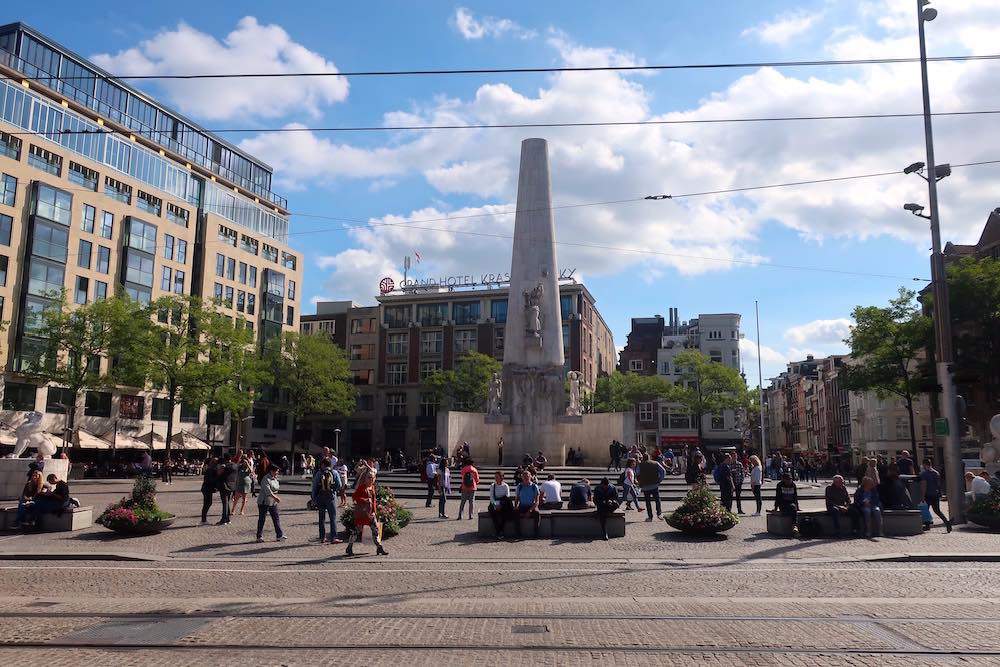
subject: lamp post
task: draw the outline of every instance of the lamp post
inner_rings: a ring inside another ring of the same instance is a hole
[[[341,431],[338,427],[334,429],[335,438],[335,442],[334,453],[340,458],[339,446],[339,442]]]
[[[908,204],[903,207],[915,215],[929,220],[932,240],[931,271],[934,305],[933,309],[936,347],[936,367],[938,382],[941,387],[940,407],[947,427],[945,435],[945,473],[950,518],[953,523],[964,523],[963,487],[960,436],[958,429],[956,394],[951,373],[951,366],[954,360],[951,332],[949,299],[943,255],[941,251],[939,205],[938,207],[937,182],[951,173],[950,165],[935,165],[925,34],[925,24],[937,18],[937,10],[928,6],[931,0],[916,0],[917,10],[926,155],[926,164],[914,163],[905,169],[904,174],[916,173],[927,181],[930,212],[930,216],[922,215],[923,207],[917,204]]]

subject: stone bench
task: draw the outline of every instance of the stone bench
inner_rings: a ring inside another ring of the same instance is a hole
[[[884,536],[910,536],[922,534],[923,530],[920,510],[882,510],[882,532]],[[835,534],[833,519],[825,510],[807,510],[798,512],[798,519],[809,517],[816,519],[821,529],[821,537],[844,537],[851,536],[851,519],[845,515],[841,517],[839,535]],[[790,537],[794,536],[792,518],[774,511],[767,511],[767,532],[773,535],[785,537]]]
[[[572,510],[560,509],[558,510],[539,510],[540,517],[538,538],[557,538],[586,537],[603,538],[595,509]],[[608,537],[625,537],[625,511],[617,510],[608,516],[606,525]],[[530,517],[517,518],[511,517],[505,524],[505,534],[511,537],[518,534],[512,522],[519,521],[522,536],[531,538],[534,534],[534,524]],[[488,511],[480,511],[478,515],[478,536],[483,537],[496,537],[494,525]]]
[[[91,527],[93,523],[93,506],[69,507],[59,515],[53,514],[44,514],[39,517],[36,526],[38,530],[47,532],[76,531]],[[0,528],[7,530],[13,529],[16,517],[17,507],[0,507]]]

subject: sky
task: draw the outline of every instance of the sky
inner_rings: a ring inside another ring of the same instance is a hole
[[[743,358],[749,383],[758,381],[754,304],[758,301],[764,384],[793,359],[842,352],[854,306],[885,303],[901,286],[919,290],[928,276],[928,226],[901,209],[905,202],[927,203],[926,183],[904,175],[729,194],[584,206],[576,205],[898,170],[926,157],[920,118],[685,124],[576,128],[266,133],[267,128],[670,120],[920,112],[919,65],[915,63],[854,66],[729,68],[650,72],[600,72],[142,82],[141,88],[210,129],[249,130],[222,135],[276,168],[274,190],[288,198],[292,216],[289,243],[305,257],[304,313],[319,299],[372,304],[382,276],[402,277],[403,256],[420,254],[411,278],[507,271],[510,251],[520,140],[537,136],[548,138],[554,205],[557,235],[559,265],[577,269],[621,348],[633,317],[652,316],[676,306],[685,320],[702,313],[735,312],[743,315]],[[144,6],[109,0],[98,5],[56,1],[7,9],[2,18],[24,21],[115,74],[301,72],[759,62],[917,56],[916,21],[913,0],[687,0],[616,3],[556,0],[548,2],[195,3],[181,0]],[[927,26],[929,55],[981,55],[999,53],[1000,5],[996,0],[936,0],[939,17]],[[996,184],[1000,165],[956,169],[939,187],[943,239],[974,244],[991,209],[1000,205]],[[934,111],[1000,110],[1000,60],[931,63],[930,76]],[[1000,159],[996,115],[936,116],[934,130],[938,162],[961,163]]]

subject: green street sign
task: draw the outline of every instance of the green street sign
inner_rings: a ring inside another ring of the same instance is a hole
[[[934,429],[935,435],[942,436],[947,436],[949,433],[949,429],[948,420],[945,418],[938,418],[934,420]]]

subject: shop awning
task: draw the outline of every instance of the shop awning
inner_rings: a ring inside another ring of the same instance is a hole
[[[84,449],[107,450],[111,449],[111,443],[104,439],[81,429],[77,429],[73,437],[72,446]]]
[[[184,450],[201,450],[206,451],[211,449],[210,445],[196,436],[186,431],[181,431],[171,437],[172,448]]]
[[[149,450],[151,446],[137,437],[118,432],[116,436],[114,433],[107,436],[110,442],[113,437],[115,449],[126,449]],[[153,449],[164,449],[163,444],[154,442]]]

